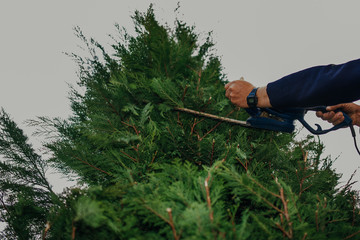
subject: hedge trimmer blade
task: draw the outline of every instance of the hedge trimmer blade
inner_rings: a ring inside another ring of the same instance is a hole
[[[243,121],[219,116],[203,112],[192,110],[193,109],[181,108],[175,107],[174,109],[178,111],[180,111],[203,117],[209,118],[212,119],[219,121],[225,122],[233,124],[240,125],[244,127],[252,127],[251,124],[246,121]]]

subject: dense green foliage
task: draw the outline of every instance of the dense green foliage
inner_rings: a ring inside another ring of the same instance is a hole
[[[74,54],[70,55],[80,64],[79,90],[72,88],[71,97],[73,116],[67,120],[40,118],[29,122],[38,128],[37,133],[49,137],[46,147],[52,156],[48,160],[36,154],[22,132],[4,111],[0,115],[0,152],[4,158],[0,163],[1,218],[9,224],[1,236],[8,239],[254,239],[356,239],[360,230],[360,222],[357,193],[351,190],[351,182],[341,188],[337,188],[339,177],[331,167],[332,159],[320,157],[324,146],[315,138],[310,136],[300,142],[294,140],[294,135],[245,128],[199,117],[175,110],[183,107],[238,119],[247,119],[246,113],[237,109],[226,99],[224,85],[226,81],[219,58],[214,53],[214,46],[210,35],[202,37],[181,21],[177,21],[173,29],[160,25],[151,6],[146,13],[135,12],[134,18],[136,36],[131,36],[119,28],[122,38],[112,46],[113,53],[109,54],[101,45],[92,39],[86,39],[78,28],[77,33],[89,50],[91,57],[83,58]],[[46,167],[50,165],[66,174],[75,175],[83,186],[66,189],[60,194],[55,194],[45,177]]]

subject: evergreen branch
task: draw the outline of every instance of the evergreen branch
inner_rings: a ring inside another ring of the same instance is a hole
[[[353,207],[352,212],[352,219],[353,217],[352,222],[352,226],[356,225],[355,224],[355,216],[356,202],[355,196],[352,196],[352,201],[353,199],[352,205],[352,209]]]
[[[179,126],[183,129],[183,124],[180,120],[180,114],[178,111],[177,116],[177,122]]]
[[[199,140],[200,141],[201,141],[209,134],[217,128],[222,122],[217,123],[211,130],[210,130],[202,136]]]
[[[197,118],[194,118],[194,122],[191,128],[190,135],[191,136],[193,134],[195,126],[203,121],[204,119],[199,120],[201,121],[197,121]]]
[[[349,239],[355,236],[360,233],[360,230],[344,238],[343,240]]]
[[[281,196],[270,191],[258,182],[253,178],[249,176],[248,176],[252,181],[262,189],[273,196],[280,199],[281,197]]]
[[[303,237],[302,240],[306,240],[308,234],[309,233],[305,232]]]
[[[189,85],[186,85],[182,96],[181,101],[184,102],[184,99],[188,89]]]
[[[350,187],[358,181],[351,182],[357,171],[357,169],[355,169],[353,173],[351,175],[347,182],[344,186],[340,187],[340,189],[344,189],[341,191],[346,191],[348,188],[350,191]]]
[[[83,160],[76,156],[72,156],[75,158],[87,165],[95,169],[108,175],[111,176],[111,174],[99,168],[96,168],[98,167],[92,165],[86,161]]]
[[[210,161],[210,166],[212,166],[213,162],[214,151],[215,139],[213,139],[212,144],[211,156]]]
[[[159,151],[155,151],[155,153],[150,164],[148,165],[152,165],[158,152]]]
[[[303,192],[304,192],[312,186],[314,185],[312,184],[309,185],[309,186],[301,190],[300,190],[299,194],[299,198],[300,198]],[[301,186],[302,188],[302,185]],[[301,188],[300,187],[300,189],[301,189]]]
[[[196,91],[197,90],[198,92],[200,83],[202,73],[202,69],[201,67],[199,71],[198,71],[193,68],[189,65],[187,65],[187,69],[188,68],[195,72],[196,73],[198,77],[197,87]]]
[[[317,233],[319,230],[318,215],[318,204],[317,206],[317,210],[315,211],[315,215],[316,229]]]
[[[218,169],[222,163],[223,164],[226,160],[227,158],[231,147],[230,147],[227,152],[225,156],[226,157],[222,159],[219,164],[215,166],[215,169]]]
[[[128,170],[130,170],[123,162],[119,157],[114,150],[111,150],[111,152],[120,163],[122,166]]]
[[[179,236],[177,236],[176,230],[174,224],[172,214],[172,210],[171,208],[167,208],[166,211],[168,212],[169,218],[169,223],[172,229],[174,237],[175,240],[179,240]]]
[[[285,236],[286,236],[290,239],[292,239],[292,237],[279,223],[275,223],[276,226],[282,231]]]
[[[289,228],[289,232],[288,232],[287,236],[291,239],[293,235],[292,226],[292,224],[294,223],[290,222],[290,216],[288,210],[288,201],[285,199],[283,187],[281,187],[280,190],[281,201],[282,201],[284,208],[284,214],[286,219],[288,223]],[[280,184],[279,185],[280,187]]]
[[[284,206],[284,211],[285,217],[288,222],[290,221],[290,215],[289,217],[287,202],[289,202],[285,199],[284,192],[283,188],[281,186],[280,191],[280,196],[281,196],[280,198]]]
[[[191,158],[191,156],[190,158],[186,152],[185,152],[179,147],[180,145],[177,140],[174,136],[170,129],[168,128],[170,127],[165,127],[167,131],[168,131],[171,136],[173,140],[176,144],[174,144],[178,147],[177,148],[182,155],[186,157],[186,159],[190,160]],[[187,146],[191,149],[191,148],[188,144]]]
[[[210,96],[206,104],[202,107],[201,111],[203,111],[210,105],[212,98],[211,96]]]
[[[268,200],[255,191],[251,188],[243,184],[242,185],[252,193],[257,196],[261,199],[268,205],[280,213],[283,213],[283,210],[280,209],[273,204]]]
[[[10,213],[4,201],[4,197],[3,194],[1,194],[0,201],[3,207],[7,213]]]
[[[75,240],[76,231],[76,227],[74,226],[74,222],[72,222],[72,230],[71,239],[74,240]]]
[[[196,89],[198,92],[200,85],[201,77],[202,73],[202,69],[200,67],[200,69],[197,74],[198,74],[198,78],[197,89]]]
[[[100,91],[99,91],[101,95],[105,100],[107,103],[111,108],[116,115],[120,116],[120,114],[116,109],[114,106],[106,96],[104,96],[104,94]]]
[[[132,157],[128,154],[121,150],[119,150],[119,152],[123,153],[123,154],[135,162],[138,162],[138,160]]]
[[[299,221],[302,222],[302,219],[297,206],[296,204],[295,197],[294,195],[291,195],[293,203],[294,203],[294,206],[296,210]]]
[[[273,196],[280,199],[282,202],[284,210],[279,209],[262,196],[258,194],[253,190],[251,191],[253,192],[269,205],[280,213],[280,217],[282,221],[282,215],[283,213],[288,224],[289,229],[288,233],[280,224],[276,223],[277,227],[290,239],[291,239],[293,235],[292,226],[293,222],[290,222],[290,217],[288,209],[288,199],[287,201],[284,194],[284,190],[283,188],[277,180],[278,179],[275,180],[280,189],[279,190],[280,194],[276,194],[270,191],[263,186],[254,179],[249,176],[250,179],[257,185],[262,189]]]
[[[129,127],[132,127],[137,135],[138,136],[139,136],[139,132],[140,133],[135,126],[136,125],[132,125],[127,123],[123,121],[120,122]]]
[[[209,171],[208,176],[205,180],[204,186],[205,184],[206,195],[207,203],[209,210],[209,217],[212,224],[214,219],[213,212],[211,205],[210,191],[209,189],[208,182],[210,178],[210,173]]]
[[[341,219],[335,219],[327,222],[326,224],[338,222],[346,221],[350,220],[348,218],[345,218]]]
[[[171,226],[171,225],[170,221],[160,214],[154,210],[150,207],[146,205],[144,205],[144,207],[157,216],[167,223]]]
[[[245,164],[241,162],[241,161],[237,156],[236,159],[244,168],[247,173],[248,169],[248,167],[247,164],[248,162],[245,158]]]
[[[209,134],[213,131],[222,123],[224,122],[221,121],[218,123],[210,130],[199,139],[199,141],[201,141]],[[232,114],[235,110],[232,110],[231,112],[226,115],[226,117],[222,118],[224,117],[219,117],[219,121],[221,119],[227,119],[228,116]],[[236,121],[235,119],[234,121]]]
[[[166,77],[168,78],[169,76],[166,63],[164,63],[164,68]]]
[[[173,106],[179,106],[179,103],[174,100],[171,96],[178,97],[180,98],[180,96],[178,96],[176,86],[175,88],[174,82],[167,78],[164,80],[162,80],[158,78],[155,79],[154,78],[151,84],[151,85],[155,93],[157,93],[161,98],[169,100]],[[165,86],[166,90],[164,88]],[[163,85],[165,84],[166,86]]]
[[[169,220],[167,219],[159,213],[155,211],[155,210],[148,206],[144,204],[144,207],[153,213],[164,221],[168,224],[169,224],[172,230],[173,234],[175,240],[179,240],[180,238],[180,236],[177,236],[176,230],[174,224],[172,214],[172,210],[171,208],[167,208],[166,211],[167,211],[169,216]]]
[[[17,175],[18,180],[22,180],[29,183],[40,186],[48,190],[48,192],[53,193],[52,189],[50,185],[45,176],[45,172],[46,164],[38,154],[36,154],[31,144],[28,143],[28,138],[23,132],[4,110],[5,109],[1,109],[0,118],[0,132],[1,130],[0,138],[0,152],[11,164],[8,165],[4,163],[0,163],[2,171],[6,169],[11,170],[10,173]]]
[[[45,240],[46,238],[47,232],[50,230],[51,226],[49,221],[48,223],[47,221],[46,226],[44,230],[42,239]]]

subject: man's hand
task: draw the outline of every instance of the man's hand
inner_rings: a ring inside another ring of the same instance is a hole
[[[320,111],[316,112],[316,115],[322,119],[327,121],[333,124],[334,125],[340,124],[344,119],[342,112],[339,112],[335,113],[334,111],[337,109],[341,108],[341,110],[349,116],[352,120],[353,125],[355,125],[360,126],[360,106],[356,104],[352,103],[348,103],[344,104],[340,104],[332,106],[327,107],[326,110],[330,112],[324,113]]]
[[[249,107],[247,103],[247,97],[249,94],[254,88],[254,86],[250,83],[241,78],[240,80],[233,81],[225,85],[226,93],[225,95],[233,104],[243,108],[247,108]]]
[[[226,92],[226,96],[233,104],[239,106],[237,107],[247,108],[249,107],[247,103],[247,97],[249,94],[254,88],[254,86],[250,83],[246,81],[241,77],[241,78],[242,79],[233,81],[225,85]],[[257,92],[256,96],[258,97],[258,102],[257,106],[265,108],[266,107],[271,107],[270,101],[269,99],[266,91],[266,87],[260,87]]]

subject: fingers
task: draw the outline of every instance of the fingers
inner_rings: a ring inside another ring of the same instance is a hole
[[[317,111],[316,114],[316,116],[321,118],[322,119],[331,123],[334,125],[340,124],[343,120],[344,122],[344,117],[341,111],[336,113],[333,111],[328,112],[324,113],[320,111]],[[340,107],[335,108],[336,109]]]
[[[328,122],[333,124],[334,125],[340,124],[344,119],[343,113],[341,112],[333,112],[336,110],[345,106],[345,104],[336,104],[338,105],[329,106],[325,109],[329,112],[323,113],[325,112],[317,111],[315,115],[323,120],[328,121]]]
[[[240,80],[236,80],[228,83],[225,85],[225,90],[226,90],[230,87],[235,84],[235,85],[238,84],[242,84],[246,83],[243,77],[241,77]]]
[[[328,111],[333,111],[340,108],[343,108],[345,104],[336,104],[338,105],[329,106],[325,109]]]
[[[228,83],[225,85],[225,90],[227,90],[231,83],[232,82]]]
[[[236,80],[229,83],[225,85],[225,89],[226,91],[225,96],[235,105],[241,107],[248,107],[246,100],[247,95],[249,94],[254,87],[252,84],[246,81],[242,78],[240,80]]]
[[[230,99],[231,93],[232,92],[229,85],[226,89],[225,87],[226,91],[225,95],[228,99],[229,97]]]
[[[338,114],[337,112],[331,122],[333,125],[337,125],[344,121],[344,117],[342,113],[340,112],[338,112]]]

